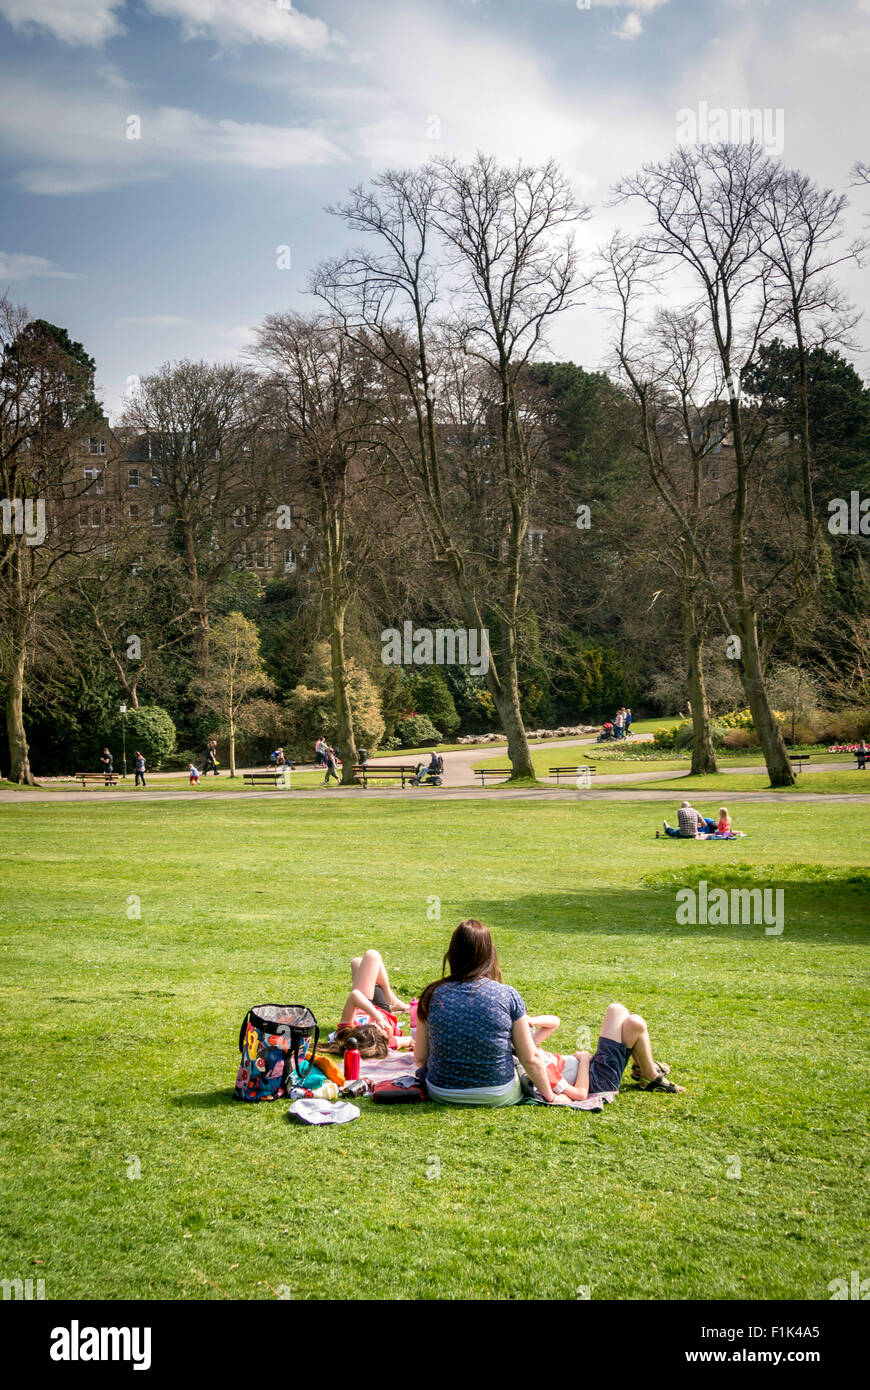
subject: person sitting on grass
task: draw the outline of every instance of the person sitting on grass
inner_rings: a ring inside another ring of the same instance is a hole
[[[566,1104],[552,1089],[542,1057],[534,1043],[524,1003],[518,992],[503,982],[490,930],[477,919],[466,919],[455,928],[442,963],[442,978],[428,985],[419,999],[414,1055],[418,1067],[425,1067],[427,1097],[444,1104],[498,1107],[518,1104],[524,1097],[516,1067],[517,1058],[547,1103]]]
[[[687,838],[695,839],[702,835],[707,833],[707,821],[698,811],[693,808],[688,800],[684,800],[678,811],[678,828],[671,827],[665,819],[663,823],[665,834],[672,837]],[[710,824],[711,828],[716,828],[711,820]]]
[[[412,1039],[399,1033],[397,1014],[409,1012],[409,1005],[403,1002],[392,989],[382,957],[378,951],[370,949],[351,961],[352,987],[345,1003],[333,1040],[323,1046],[322,1051],[342,1056],[355,1039],[361,1057],[386,1057],[389,1051],[412,1046]]]
[[[594,1055],[582,1049],[567,1057],[541,1049],[540,1045],[561,1025],[557,1015],[530,1016],[528,1020],[536,1046],[545,1062],[548,1076],[553,1092],[570,1100],[583,1101],[591,1094],[619,1091],[629,1057],[633,1062],[631,1076],[644,1090],[682,1093],[686,1089],[669,1080],[670,1066],[654,1061],[647,1025],[641,1015],[633,1014],[621,1003],[615,1002],[607,1007]]]

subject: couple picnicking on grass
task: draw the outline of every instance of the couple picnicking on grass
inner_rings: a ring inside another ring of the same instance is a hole
[[[677,838],[702,839],[715,839],[719,840],[745,837],[745,832],[733,831],[727,807],[719,807],[718,820],[705,817],[693,807],[689,801],[684,800],[678,811],[678,827],[671,827],[666,819],[663,823],[664,832],[666,836]],[[656,838],[660,838],[660,832],[656,830]]]
[[[607,1006],[595,1054],[581,1050],[566,1058],[540,1046],[561,1024],[556,1015],[529,1016],[520,993],[502,981],[495,945],[487,927],[475,919],[467,919],[454,930],[442,965],[443,977],[425,987],[418,1004],[415,1038],[400,1034],[397,1015],[410,1009],[393,991],[381,954],[371,949],[351,962],[352,987],[331,1042],[320,1049],[341,1057],[354,1046],[363,1058],[385,1058],[391,1049],[410,1048],[428,1098],[441,1103],[495,1107],[517,1104],[526,1098],[522,1076],[532,1083],[540,1101],[562,1105],[619,1090],[625,1068],[631,1060],[631,1077],[645,1090],[675,1093],[685,1090],[670,1080],[668,1064],[655,1062],[645,1020],[618,1002]]]

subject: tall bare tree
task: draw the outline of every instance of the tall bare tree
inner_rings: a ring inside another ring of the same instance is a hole
[[[518,382],[528,361],[541,344],[548,321],[571,302],[577,261],[569,230],[580,216],[567,182],[552,162],[538,169],[523,165],[508,170],[480,154],[470,166],[439,160],[417,171],[391,171],[352,191],[349,201],[334,209],[352,230],[370,237],[370,245],[318,268],[313,287],[343,318],[347,331],[371,353],[393,385],[393,407],[383,444],[403,478],[429,540],[434,559],[450,577],[469,628],[485,629],[485,613],[494,611],[499,625],[485,677],[507,739],[513,778],[534,776],[520,707],[517,636],[525,542],[536,482],[526,421],[518,405]],[[488,486],[506,498],[506,526],[484,587],[467,564],[467,520],[452,506],[445,466],[438,374],[445,339],[436,329],[451,306],[464,353],[478,361],[491,378],[496,446],[487,457]],[[451,293],[439,299],[447,279]]]
[[[348,610],[355,592],[356,574],[365,566],[374,532],[353,522],[372,483],[373,457],[371,436],[379,399],[370,356],[345,334],[341,324],[324,316],[269,315],[257,333],[256,358],[267,372],[264,395],[266,429],[272,441],[275,468],[271,487],[277,501],[283,482],[286,498],[316,498],[319,572],[330,648],[333,692],[344,783],[351,782],[358,757],[349,689],[345,644]]]
[[[73,481],[71,458],[82,429],[102,419],[93,394],[94,365],[81,346],[70,341],[65,331],[30,316],[3,296],[0,300],[0,600],[0,655],[6,678],[6,725],[12,781],[33,784],[23,712],[27,669],[39,639],[39,618],[49,600],[63,588],[66,563],[74,556],[88,553],[97,543],[94,537],[83,535],[77,525],[76,500],[91,487]]]
[[[719,370],[727,393],[729,436],[733,446],[735,470],[731,516],[730,563],[731,611],[739,647],[738,663],[746,697],[764,754],[771,786],[794,785],[794,772],[767,694],[758,623],[757,601],[749,568],[748,531],[753,455],[740,402],[740,377],[780,315],[774,266],[765,253],[772,234],[766,213],[778,170],[754,141],[743,145],[723,144],[680,148],[663,163],[650,164],[617,185],[618,198],[640,203],[649,215],[649,229],[640,237],[640,249],[664,265],[678,262],[688,273],[695,295],[694,304],[715,347]]]
[[[137,432],[153,471],[154,480],[169,509],[169,533],[183,560],[194,617],[194,656],[199,671],[206,670],[211,590],[236,562],[241,539],[264,525],[264,511],[258,477],[257,419],[253,404],[253,377],[250,369],[240,365],[186,361],[165,364],[157,373],[144,376],[125,408],[124,426]]]

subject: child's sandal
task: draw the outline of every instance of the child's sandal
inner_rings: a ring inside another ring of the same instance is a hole
[[[680,1088],[667,1077],[660,1074],[640,1088],[643,1090],[648,1091],[660,1090],[667,1093],[679,1094]]]
[[[631,1076],[632,1080],[639,1083],[644,1081],[643,1073],[638,1063],[634,1062],[631,1069]],[[670,1066],[666,1063],[660,1063],[656,1062],[655,1065],[657,1070],[657,1074],[663,1076],[670,1076]]]

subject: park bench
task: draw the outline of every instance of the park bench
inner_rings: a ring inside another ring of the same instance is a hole
[[[103,773],[86,773],[80,772],[75,774],[76,780],[82,783],[83,789],[87,789],[89,784],[100,785],[109,785],[114,786],[118,784],[118,775],[114,773],[109,774]]]
[[[795,771],[799,773],[803,764],[810,761],[811,755],[807,754],[799,754],[797,755],[790,755],[790,760],[793,765],[795,765]]]
[[[510,777],[511,773],[511,768],[480,768],[475,770],[475,775],[481,779],[481,785],[486,786],[485,778],[497,776],[506,779]]]
[[[582,765],[577,766],[563,767],[552,767],[548,769],[549,777],[555,776],[558,786],[561,776],[571,776],[577,778],[581,773],[585,774],[588,773],[590,777],[594,776],[596,772],[595,767]]]
[[[355,779],[362,781],[362,786],[366,788],[369,780],[400,781],[403,788],[416,774],[416,765],[379,765],[375,762],[369,762],[363,765],[355,765],[353,769]]]
[[[260,772],[246,772],[242,774],[245,785],[255,785],[259,783],[268,783],[275,787],[285,787],[285,772],[289,777],[290,771],[289,767]]]

